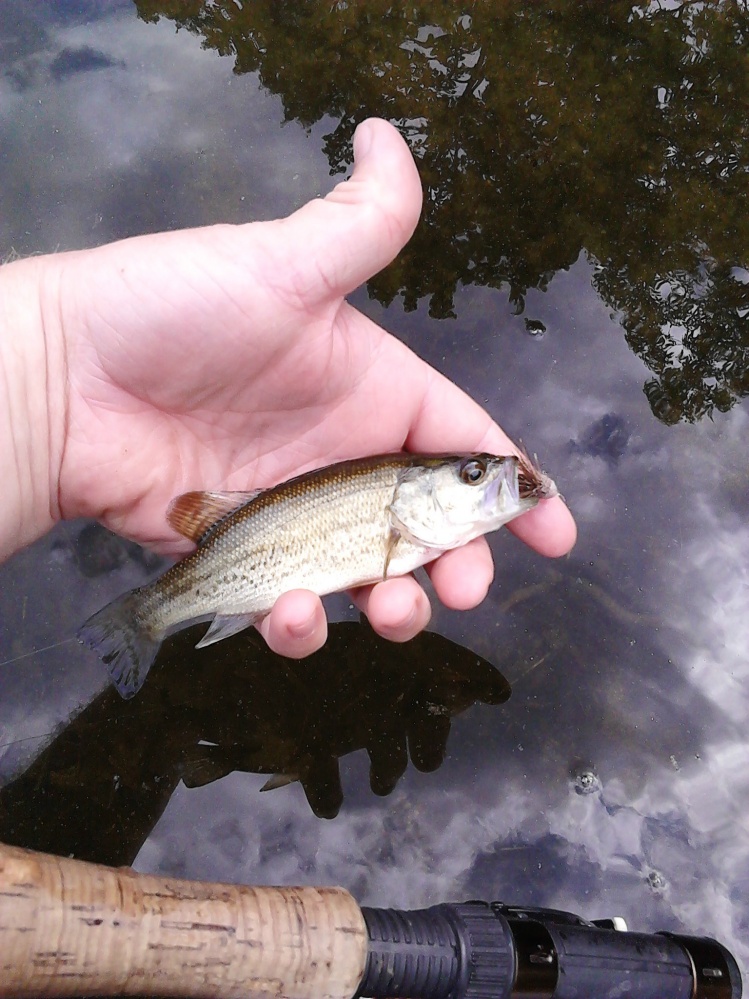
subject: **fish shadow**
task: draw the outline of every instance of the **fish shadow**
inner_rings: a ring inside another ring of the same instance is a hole
[[[191,628],[167,639],[140,694],[126,702],[110,687],[76,715],[21,775],[0,790],[0,841],[108,864],[130,864],[166,807],[180,780],[188,787],[204,786],[234,771],[272,775],[263,791],[299,780],[314,815],[334,819],[344,801],[338,759],[362,748],[370,758],[370,787],[376,795],[388,795],[411,762],[421,772],[435,771],[443,763],[452,718],[477,701],[496,706],[510,697],[510,684],[487,660],[441,636],[425,632],[406,644],[393,644],[377,636],[366,621],[333,623],[325,648],[302,661],[291,660],[272,653],[255,632],[245,632],[198,652],[193,648],[202,628]]]

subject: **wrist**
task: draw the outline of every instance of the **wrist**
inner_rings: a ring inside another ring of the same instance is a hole
[[[65,430],[66,368],[63,332],[56,305],[59,270],[50,257],[36,257],[0,266],[0,481],[3,485],[3,501],[0,505],[0,560],[40,537],[60,519],[58,485]]]

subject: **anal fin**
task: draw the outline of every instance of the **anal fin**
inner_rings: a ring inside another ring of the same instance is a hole
[[[260,789],[261,792],[278,789],[300,780],[300,775],[297,773],[280,773],[271,776]]]
[[[195,647],[202,648],[229,637],[242,631],[254,624],[258,618],[257,614],[249,613],[245,614],[216,614],[210,626],[205,634]]]

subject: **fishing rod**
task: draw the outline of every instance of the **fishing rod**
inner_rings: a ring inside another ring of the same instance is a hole
[[[0,845],[0,997],[116,996],[121,995],[203,997],[214,999],[329,999],[408,997],[412,999],[661,999],[741,999],[740,971],[730,952],[714,939],[668,933],[630,933],[616,920],[591,923],[567,912],[472,901],[409,911],[360,907],[349,893],[340,888],[277,888],[205,883],[152,876]]]

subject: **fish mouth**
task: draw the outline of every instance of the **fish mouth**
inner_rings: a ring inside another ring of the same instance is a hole
[[[484,511],[493,512],[505,506],[510,509],[524,506],[529,500],[531,505],[540,500],[552,498],[559,495],[558,489],[552,478],[541,470],[537,463],[524,452],[506,459],[500,472],[487,487],[483,502]]]
[[[488,485],[485,492],[482,505],[485,512],[494,513],[502,509],[505,505],[510,508],[519,507],[521,498],[519,468],[519,460],[514,455],[505,460],[498,474]]]

